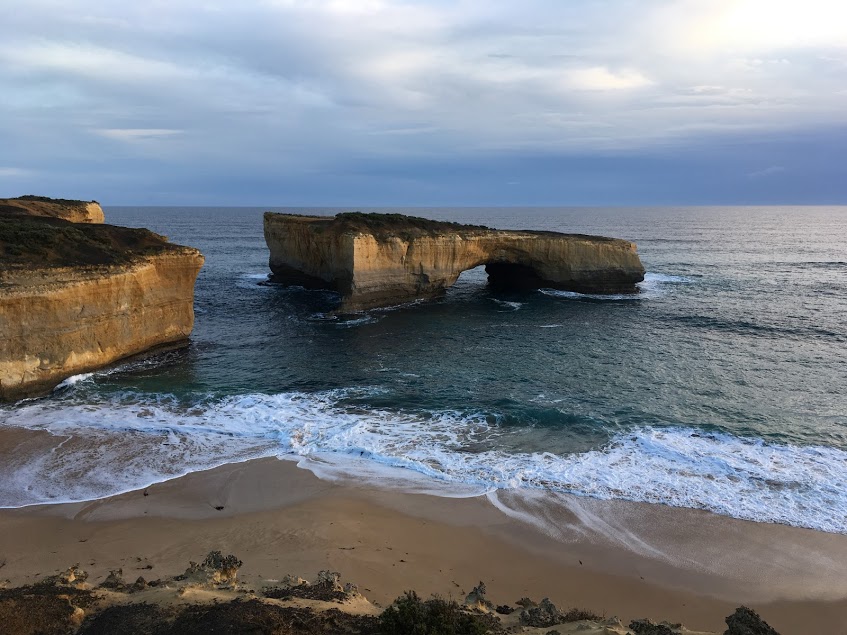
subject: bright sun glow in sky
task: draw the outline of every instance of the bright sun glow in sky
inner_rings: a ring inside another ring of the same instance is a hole
[[[0,196],[29,192],[100,199],[108,203],[320,205],[415,204],[571,204],[847,202],[847,3],[840,0],[528,0],[518,3],[511,0],[252,0],[241,2],[186,0],[117,3],[104,0],[13,0],[2,7],[4,34],[0,45]]]

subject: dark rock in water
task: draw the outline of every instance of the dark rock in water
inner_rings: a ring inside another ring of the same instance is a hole
[[[495,610],[498,614],[507,615],[513,613],[516,609],[510,606],[506,605],[498,605]]]
[[[130,590],[133,592],[141,591],[147,588],[147,583],[145,579],[140,575],[132,586]]]
[[[525,609],[537,606],[537,603],[527,597],[523,597],[516,602],[517,605]]]
[[[563,623],[563,614],[559,610],[548,598],[544,598],[537,607],[531,607],[522,611],[520,617],[521,625],[543,628],[557,625]]]
[[[779,635],[777,631],[764,621],[756,612],[749,608],[743,606],[736,609],[733,614],[725,618],[728,628],[723,635]]]
[[[671,625],[667,623],[655,624],[648,619],[633,620],[628,627],[637,635],[678,635],[681,624]]]

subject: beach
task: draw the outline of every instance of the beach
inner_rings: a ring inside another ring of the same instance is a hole
[[[520,628],[518,599],[550,600],[563,611],[578,608],[619,623],[592,622],[589,633],[623,633],[634,618],[683,624],[692,633],[725,633],[725,618],[742,605],[752,607],[782,635],[847,632],[847,493],[843,398],[847,367],[833,349],[844,340],[842,262],[845,217],[842,208],[704,209],[445,209],[430,212],[433,217],[506,227],[518,221],[539,231],[562,230],[634,238],[648,270],[636,294],[604,296],[547,289],[517,291],[492,288],[483,267],[466,271],[444,295],[431,301],[347,315],[333,314],[333,293],[270,282],[259,208],[108,208],[122,226],[145,225],[207,256],[195,287],[196,324],[188,347],[69,377],[49,395],[0,408],[0,578],[8,589],[43,582],[77,564],[88,573],[87,588],[103,601],[173,603],[251,598],[272,603],[262,592],[291,576],[311,581],[328,569],[359,588],[373,617],[408,590],[463,601],[481,581],[492,604],[517,609],[500,624]],[[237,589],[186,590],[177,577],[216,550],[243,561]],[[158,585],[105,601],[99,586],[119,568],[127,585],[139,576]]]
[[[503,512],[504,502],[490,497],[448,498],[381,488],[362,482],[321,480],[292,461],[260,459],[195,473],[140,490],[89,502],[0,510],[0,533],[3,537],[0,576],[13,586],[31,584],[77,564],[89,574],[89,583],[95,586],[120,567],[129,581],[142,574],[147,580],[176,575],[214,549],[233,554],[245,562],[238,576],[241,584],[252,589],[272,585],[288,574],[312,580],[320,570],[337,571],[376,606],[385,607],[407,589],[426,597],[433,593],[460,601],[481,580],[494,604],[512,604],[524,596],[537,601],[548,596],[557,606],[586,608],[607,617],[618,616],[625,624],[636,617],[680,622],[694,631],[723,632],[723,619],[741,604],[749,605],[783,635],[843,632],[847,627],[847,536],[737,520],[698,511],[619,501],[595,501],[576,497],[551,503],[540,513],[541,496],[529,504],[561,531],[557,534]]]

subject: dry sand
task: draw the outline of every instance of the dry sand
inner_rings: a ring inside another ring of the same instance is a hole
[[[734,520],[703,512],[634,503],[601,501],[553,495],[446,498],[322,480],[291,462],[263,459],[193,474],[148,488],[93,502],[0,510],[0,571],[0,578],[14,585],[29,583],[79,563],[97,584],[113,569],[123,568],[125,578],[171,576],[184,570],[188,560],[200,561],[212,549],[234,554],[245,562],[238,578],[258,589],[291,573],[311,580],[320,569],[337,570],[375,604],[385,606],[407,588],[425,596],[435,593],[460,600],[481,580],[494,604],[511,604],[525,595],[537,601],[548,596],[561,608],[582,607],[627,621],[642,617],[683,623],[692,630],[724,632],[723,618],[741,604],[748,604],[782,634],[847,633],[847,536]],[[545,522],[533,525],[516,518],[528,510]]]

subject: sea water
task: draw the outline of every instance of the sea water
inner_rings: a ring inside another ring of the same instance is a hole
[[[268,253],[262,234],[262,208],[114,208],[105,209],[109,223],[152,228],[175,242],[200,248],[207,258],[196,285],[196,322],[190,348],[67,380],[48,397],[0,408],[0,507],[98,498],[222,464],[258,457],[309,458],[312,465],[343,466],[378,483],[403,474],[436,494],[464,495],[506,490],[551,491],[703,509],[733,517],[847,533],[847,207],[379,209],[467,223],[614,236],[635,241],[648,273],[637,295],[599,296],[546,289],[514,292],[488,288],[484,268],[467,271],[441,299],[342,317],[334,316],[335,294],[266,283]],[[275,209],[326,214],[342,209]]]

